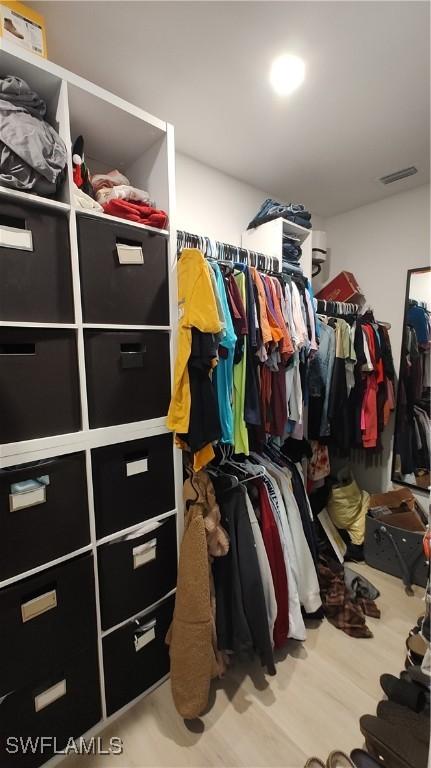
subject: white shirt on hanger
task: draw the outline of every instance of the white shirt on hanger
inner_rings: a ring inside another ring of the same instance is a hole
[[[287,516],[287,520],[295,553],[298,592],[301,604],[308,613],[313,613],[321,607],[320,589],[313,558],[304,532],[300,513],[291,485],[291,473],[287,467],[282,469],[270,464],[267,471],[277,480],[284,500]]]
[[[301,605],[298,591],[296,571],[296,556],[287,522],[287,516],[283,499],[276,481],[267,472],[264,479],[266,484],[271,487],[272,492],[269,496],[271,507],[278,530],[284,557],[288,586],[289,637],[299,640],[305,640],[306,636],[306,631],[301,609]],[[262,458],[258,454],[251,453],[252,456],[266,467]]]

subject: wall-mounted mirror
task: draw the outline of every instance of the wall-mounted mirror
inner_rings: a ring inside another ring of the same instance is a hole
[[[408,271],[401,355],[398,387],[392,470],[392,481],[426,491],[430,488],[430,404],[431,382],[430,359],[431,337],[431,268],[425,267]]]

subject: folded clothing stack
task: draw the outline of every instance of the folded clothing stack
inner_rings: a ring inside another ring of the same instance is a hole
[[[91,177],[91,182],[96,200],[102,207],[106,214],[127,219],[161,229],[166,228],[168,223],[168,217],[165,212],[154,207],[151,202],[148,192],[131,186],[129,180],[117,170],[113,170],[105,174],[96,174]]]
[[[283,204],[268,198],[263,203],[257,214],[249,224],[247,229],[251,229],[276,218],[284,218],[308,229],[311,229],[311,213],[306,210],[304,205],[295,203]]]
[[[299,241],[295,236],[283,236],[282,257],[282,270],[288,274],[303,274],[302,268],[300,266],[300,261],[302,254],[302,249]]]
[[[304,275],[302,267],[298,264],[294,263],[288,261],[283,258],[282,263],[282,273],[289,275],[297,275],[302,276]]]
[[[300,245],[300,241],[293,236],[284,236],[282,250],[283,260],[292,263],[299,263],[302,253],[302,249]]]
[[[5,186],[42,195],[53,195],[64,178],[67,159],[66,147],[63,141],[51,125],[44,120],[46,113],[46,104],[39,94],[32,90],[26,82],[18,77],[10,75],[0,78],[0,183]]]
[[[91,177],[91,183],[95,198],[99,204],[103,205],[114,199],[123,199],[132,200],[151,205],[149,192],[131,186],[129,179],[118,170],[113,170],[107,173],[93,174]]]
[[[168,224],[168,217],[166,213],[151,206],[130,200],[117,199],[113,199],[102,206],[106,214],[131,220],[139,223],[148,225],[156,228],[165,229]]]

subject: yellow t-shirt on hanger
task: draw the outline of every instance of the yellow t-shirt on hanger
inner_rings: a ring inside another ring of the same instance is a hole
[[[167,419],[167,425],[171,430],[181,433],[188,433],[189,425],[191,402],[188,362],[191,353],[192,333],[192,326],[203,333],[220,333],[222,327],[220,322],[214,293],[209,272],[209,266],[200,250],[192,248],[187,248],[182,251],[178,264],[178,313],[179,320],[177,353],[174,374],[173,391]],[[214,453],[205,446],[202,450],[206,463],[213,457]],[[198,455],[200,450],[195,456],[195,465]]]

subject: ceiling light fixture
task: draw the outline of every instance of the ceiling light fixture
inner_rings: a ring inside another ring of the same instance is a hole
[[[287,96],[300,86],[304,80],[305,76],[305,64],[303,60],[295,55],[285,54],[275,59],[271,67],[270,76],[270,81],[273,88],[278,95],[283,96]]]

